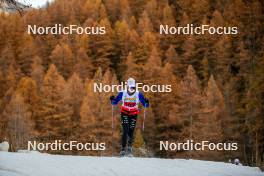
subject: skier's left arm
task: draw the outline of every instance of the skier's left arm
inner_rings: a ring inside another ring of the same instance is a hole
[[[149,103],[148,98],[147,100],[141,92],[139,92],[139,100],[141,103],[145,108],[149,107]]]

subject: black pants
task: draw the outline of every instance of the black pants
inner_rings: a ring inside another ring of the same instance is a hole
[[[121,144],[122,146],[122,150],[125,150],[125,148],[128,142],[128,146],[131,147],[132,147],[133,141],[133,137],[135,126],[136,128],[137,115],[128,115],[121,113],[122,132],[122,140]]]

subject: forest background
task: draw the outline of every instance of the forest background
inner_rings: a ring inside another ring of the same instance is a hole
[[[138,156],[152,156],[168,158],[190,158],[220,161],[226,161],[230,158],[237,158],[249,165],[260,165],[264,158],[264,73],[263,38],[264,28],[264,5],[262,0],[252,0],[248,1],[238,0],[229,1],[225,0],[158,0],[57,0],[41,9],[28,9],[23,16],[15,13],[0,13],[0,139],[10,141],[12,151],[27,147],[27,140],[34,140],[46,142],[58,139],[65,141],[76,140],[83,142],[107,142],[107,151],[56,151],[52,153],[66,154],[107,156],[119,152],[120,131],[118,110],[115,111],[116,126],[113,138],[115,142],[114,149],[111,145],[112,138],[111,123],[111,106],[108,98],[112,93],[95,93],[92,89],[93,83],[117,84],[131,76],[145,84],[171,84],[173,92],[167,93],[146,93],[151,105],[147,112],[145,132],[141,130],[142,112],[139,116],[134,147]],[[159,141],[184,141],[190,138],[198,142],[204,140],[215,142],[237,142],[239,147],[237,151],[159,151]],[[197,25],[208,24],[212,26],[238,26],[239,35],[159,35],[159,25],[184,26],[191,23]],[[75,24],[82,26],[106,26],[106,35],[27,35],[27,24],[42,26],[66,25]]]

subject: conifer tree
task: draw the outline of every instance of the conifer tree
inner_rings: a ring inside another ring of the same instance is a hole
[[[179,56],[175,50],[175,47],[172,45],[170,45],[170,46],[166,52],[165,55],[165,61],[163,62],[168,63],[170,63],[174,69],[174,74],[180,77],[182,74],[181,69],[183,66],[181,62],[181,60]]]
[[[148,15],[150,20],[152,23],[154,28],[157,29],[157,27],[159,27],[160,22],[158,11],[158,6],[159,8],[157,1],[158,0],[151,0],[149,1],[148,1],[145,7],[145,9]]]
[[[0,71],[0,99],[4,96],[5,90],[5,84],[4,86],[5,82],[4,76],[1,70]]]
[[[20,95],[23,99],[24,102],[27,107],[30,119],[31,120],[35,120],[33,119],[35,116],[35,110],[38,104],[39,100],[38,90],[36,82],[31,78],[27,77],[23,77],[19,82],[17,86],[16,93]]]
[[[172,8],[168,3],[163,9],[162,16],[162,21],[161,21],[164,26],[168,25],[168,27],[172,27],[176,26],[176,24]],[[176,43],[177,39],[175,35],[171,35],[170,34],[166,35],[160,35],[161,39],[161,44],[160,44],[162,49],[166,49],[168,48],[170,44],[172,44]],[[159,32],[159,29],[158,30]]]
[[[177,130],[178,132],[177,136],[179,141],[184,141],[189,140],[200,141],[201,137],[199,131],[202,127],[203,122],[202,121],[201,117],[202,111],[202,105],[203,99],[201,93],[201,91],[198,79],[194,70],[192,66],[190,64],[188,67],[187,74],[184,78],[180,83],[179,98],[176,104],[170,113],[171,119],[173,116],[177,119],[173,120],[176,122],[179,129]],[[193,157],[195,153],[193,152],[189,152],[187,153],[179,151],[183,156],[188,157]],[[176,132],[175,130],[175,134],[176,136]]]
[[[224,98],[217,85],[215,81],[213,76],[211,75],[209,80],[208,83],[206,91],[206,99],[204,102],[203,109],[204,113],[202,119],[203,117],[204,127],[203,136],[204,140],[207,140],[211,142],[218,143],[223,142],[224,140],[224,135],[223,131],[230,127],[228,127],[223,123],[226,115],[224,100]],[[217,160],[226,159],[223,157],[224,153],[225,152],[217,151],[202,151],[200,157],[207,159],[212,159]]]
[[[79,127],[80,127],[78,131],[80,141],[86,142],[88,141],[97,142],[101,142],[96,139],[96,118],[93,114],[91,110],[94,107],[90,107],[89,103],[90,101],[89,97],[87,96],[85,96],[82,101],[82,103],[80,109],[80,118]],[[95,152],[89,152],[88,150],[87,154],[91,155],[95,155],[97,153]]]
[[[149,84],[150,83],[153,81],[157,81],[159,76],[159,72],[160,72],[162,66],[162,62],[160,56],[160,55],[157,48],[155,47],[154,46],[147,61],[145,66],[144,67],[144,71],[145,73],[144,78],[145,80],[149,80]],[[152,78],[156,78],[155,80]]]
[[[37,52],[39,57],[43,58],[43,66],[45,69],[46,71],[49,67],[49,66],[52,62],[50,56],[53,51],[58,43],[58,42],[54,35],[50,34],[49,34],[44,37],[45,36],[37,36],[35,39],[35,45],[39,47],[37,47]]]
[[[262,109],[261,105],[263,105],[263,99],[262,97],[264,88],[263,79],[264,81],[263,71],[262,67],[264,63],[264,56],[257,58],[258,59],[258,63],[254,70],[253,77],[251,81],[250,87],[247,94],[246,101],[246,108],[247,110],[245,123],[247,128],[245,129],[248,133],[248,135],[252,137],[252,142],[248,141],[244,141],[245,151],[245,161],[251,164],[253,158],[255,162],[259,165],[261,162],[261,154],[263,154],[263,138],[264,140],[263,131],[264,131],[263,127],[264,121],[263,121],[261,109]],[[258,77],[258,79],[254,78]]]
[[[7,136],[9,140],[11,146],[11,150],[13,151],[17,151],[19,149],[25,149],[27,146],[27,142],[30,138],[32,133],[31,133],[33,125],[29,114],[30,114],[24,102],[22,97],[18,94],[16,93],[14,94],[13,94],[11,99],[9,103],[6,107],[3,115],[7,118],[7,125],[6,132],[5,136]]]
[[[183,57],[181,62],[183,66],[184,67],[180,68],[182,73],[185,73],[186,69],[187,69],[188,65],[195,65],[197,61],[197,59],[195,57],[196,40],[192,35],[191,35],[184,43],[182,47],[182,48],[184,52],[182,56]]]
[[[74,67],[74,71],[84,80],[88,78],[92,78],[93,73],[94,69],[93,67],[91,58],[88,56],[84,48],[80,48],[77,52],[76,60],[77,62]]]
[[[116,44],[115,44],[117,49],[116,54],[119,55],[119,58],[114,60],[113,64],[116,65],[117,65],[117,70],[120,75],[122,75],[123,72],[124,74],[124,68],[125,60],[131,47],[132,43],[129,41],[130,37],[130,32],[129,27],[126,21],[122,20],[124,21],[117,21],[117,23],[115,25],[115,33],[116,37],[115,38]]]
[[[32,37],[27,34],[25,34],[21,43],[21,45],[18,49],[18,58],[16,59],[16,63],[19,65],[21,70],[25,75],[30,76],[31,68],[30,66],[32,62],[32,58],[37,54],[36,45],[32,42],[34,42],[32,38]]]
[[[139,18],[142,13],[143,13],[145,5],[146,5],[147,1],[145,0],[129,0],[129,2],[131,9],[133,13],[136,18]]]
[[[210,6],[209,1],[205,0],[200,1],[196,0],[190,0],[188,1],[180,0],[176,2],[182,9],[184,11],[189,15],[192,20],[192,21],[196,22],[200,20],[202,20],[203,17],[211,11],[209,10]]]
[[[42,65],[42,61],[40,57],[36,56],[32,58],[33,62],[31,65],[31,75],[29,75],[33,78],[31,79],[34,79],[36,82],[39,89],[40,87],[42,84],[42,83],[44,76],[44,69]]]
[[[69,105],[72,110],[73,108],[73,113],[71,117],[71,124],[72,128],[71,133],[72,136],[75,131],[76,133],[76,128],[77,128],[80,121],[80,117],[79,115],[81,103],[84,96],[85,95],[84,90],[84,86],[82,81],[79,76],[75,73],[67,80],[64,91],[64,98],[65,103]]]
[[[65,78],[67,78],[70,76],[73,69],[74,64],[73,55],[71,50],[69,46],[68,45],[63,43],[64,44],[59,45],[58,44],[52,52],[50,58],[55,65]]]
[[[109,18],[111,22],[116,21],[118,18],[118,14],[119,16],[118,12],[119,0],[107,0],[109,1],[105,1],[104,3],[107,11],[109,15],[109,17],[107,18]]]
[[[230,53],[232,49],[231,40],[228,36],[223,36],[219,41],[214,44],[207,54],[208,64],[210,70],[212,74],[216,75],[216,77],[223,85],[230,77],[230,70],[232,61]]]
[[[11,46],[7,45],[1,50],[0,51],[1,51],[0,60],[0,67],[3,72],[3,74],[6,74],[7,73],[9,68],[11,64],[15,62],[15,55],[13,54],[16,54],[12,51]]]
[[[119,3],[120,11],[119,9],[120,13],[120,19],[128,21],[132,15],[132,14],[128,0],[121,0],[119,1],[120,5]]]
[[[113,39],[114,37],[114,33],[109,20],[107,18],[100,20],[99,26],[104,26],[106,30],[106,34],[102,35],[93,36],[90,41],[90,44],[93,55],[94,63],[95,67],[100,67],[104,70],[105,70],[112,65],[112,61],[115,57],[115,51]]]
[[[107,18],[108,16],[106,9],[104,4],[103,3],[100,5],[99,12],[99,19],[101,20]]]
[[[11,87],[15,88],[16,86],[17,81],[23,76],[23,75],[20,70],[18,66],[14,63],[15,64],[10,65],[8,69],[8,71],[6,75],[6,83],[8,90]]]
[[[154,47],[158,47],[158,40],[154,34],[150,32],[146,32],[142,37],[135,49],[133,53],[134,53],[134,55],[136,62],[138,65],[142,65],[142,64],[146,63],[147,59],[148,59],[153,48]]]
[[[140,19],[139,18],[138,30],[141,35],[142,35],[147,32],[152,32],[153,30],[153,26],[151,21],[150,20],[146,11],[144,11]]]
[[[132,77],[135,79],[139,79],[141,76],[141,74],[140,69],[138,65],[136,65],[134,57],[132,53],[130,52],[127,57],[125,66],[126,68],[126,70],[124,76],[123,75],[122,80],[126,80],[127,78]]]
[[[72,116],[73,111],[71,107],[65,102],[64,93],[65,85],[65,81],[61,75],[58,72],[55,65],[51,65],[44,78],[43,84],[41,88],[41,100],[37,110],[36,119],[36,128],[39,132],[42,140],[53,140],[57,137],[61,137],[63,139],[67,138],[71,131],[71,121],[70,117]]]
[[[86,95],[89,100],[88,104],[95,118],[95,127],[96,141],[105,141],[107,146],[111,146],[112,135],[111,126],[111,116],[108,116],[112,113],[111,110],[111,106],[109,102],[109,98],[112,94],[116,94],[116,92],[99,92],[98,90],[94,90],[94,83],[100,84],[101,83],[104,85],[110,85],[114,84],[114,85],[118,84],[116,78],[116,76],[111,73],[108,69],[103,75],[101,68],[98,68],[98,69],[94,76],[93,80],[90,80],[87,84],[87,95]],[[115,141],[118,141],[119,135],[117,120],[116,123],[115,133],[113,135]],[[100,155],[105,155],[110,154],[111,151],[107,150],[105,151],[101,151]],[[117,145],[114,146],[117,147]]]

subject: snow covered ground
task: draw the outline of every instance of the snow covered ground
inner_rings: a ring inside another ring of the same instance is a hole
[[[16,153],[0,152],[0,176],[264,176],[264,174],[257,168],[242,166],[238,166],[227,163],[204,161],[194,160],[172,159],[141,158],[130,158],[100,157],[73,156],[53,155],[37,153]]]

